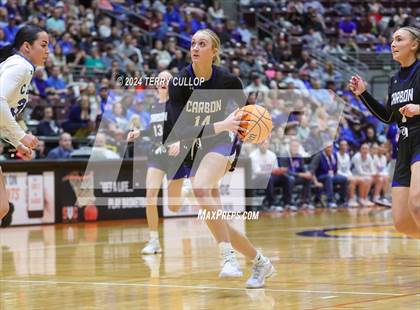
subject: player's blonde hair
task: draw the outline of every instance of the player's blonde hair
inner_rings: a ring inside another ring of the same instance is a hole
[[[418,46],[416,52],[415,52],[417,60],[418,59],[420,59],[420,29],[411,26],[407,26],[399,29],[400,30],[404,30],[408,32],[413,40],[417,42]]]
[[[216,66],[220,65],[220,56],[221,44],[220,40],[218,36],[215,32],[211,30],[206,28],[207,29],[201,29],[196,32],[197,33],[202,33],[208,36],[209,37],[212,44],[212,47],[216,49],[216,53],[213,58],[213,64],[218,65]]]

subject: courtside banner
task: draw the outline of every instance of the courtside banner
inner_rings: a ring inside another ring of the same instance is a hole
[[[44,171],[42,172],[31,173],[23,172],[12,172],[4,173],[5,182],[10,202],[15,206],[15,210],[12,216],[12,220],[11,225],[22,225],[39,224],[54,223],[55,217],[55,209],[54,172],[50,171]]]
[[[89,221],[122,219],[145,218],[145,184],[139,184],[145,181],[146,177],[145,173],[146,171],[145,167],[134,171],[132,163],[126,161],[120,162],[120,169],[116,179],[109,172],[110,161],[104,162],[96,162],[94,169],[87,174],[85,168],[85,163],[78,168],[72,167],[69,169],[61,168],[56,173],[57,201],[57,222],[76,222]],[[133,187],[134,182],[137,186]]]

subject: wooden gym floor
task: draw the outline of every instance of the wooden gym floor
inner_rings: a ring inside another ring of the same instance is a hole
[[[164,219],[160,227],[161,243],[164,251],[163,255],[139,256],[139,250],[148,237],[147,227],[144,220],[119,221],[66,225],[37,226],[0,229],[0,310],[32,309],[224,309],[420,309],[420,241],[404,237],[395,232],[391,224],[390,210],[373,209],[362,210],[317,211],[310,213],[261,215],[259,221],[235,221],[235,226],[246,232],[252,241],[271,259],[277,270],[276,274],[266,282],[266,289],[248,290],[243,286],[250,273],[251,264],[239,256],[245,277],[233,280],[222,280],[218,279],[219,263],[217,245],[212,239],[204,223],[194,218]]]

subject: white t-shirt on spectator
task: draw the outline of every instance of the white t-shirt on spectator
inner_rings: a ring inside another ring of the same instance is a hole
[[[343,155],[339,154],[341,153],[339,151],[337,154],[337,174],[347,177],[348,177],[352,176],[351,165],[352,164],[351,161],[350,157],[348,153],[346,153]]]
[[[379,155],[381,156],[375,155],[373,157],[374,167],[375,165],[375,171],[377,174],[384,175],[388,175],[387,159],[385,155]]]
[[[353,169],[353,174],[359,176],[371,176],[376,173],[375,172],[375,168],[373,163],[373,159],[369,153],[364,161],[362,158],[360,152],[359,152],[354,155],[352,159]]]
[[[278,164],[277,157],[275,153],[269,150],[268,150],[264,153],[261,152],[259,148],[255,150],[250,153],[250,158],[252,163],[252,167],[253,177],[257,176],[257,174],[263,174],[270,175],[273,169],[278,168]]]

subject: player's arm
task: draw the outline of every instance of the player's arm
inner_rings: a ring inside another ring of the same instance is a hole
[[[388,97],[388,102],[386,106],[383,105],[376,100],[368,91],[364,91],[359,97],[363,104],[368,108],[371,113],[384,123],[389,124],[393,122],[393,113],[386,107],[388,107],[390,103]]]
[[[393,122],[394,120],[393,114],[390,108],[390,91],[388,91],[388,101],[385,106],[380,103],[366,90],[366,86],[363,80],[360,76],[352,76],[349,82],[349,88],[355,95],[359,97],[363,104],[367,107],[370,112],[380,120],[385,123],[389,124]],[[392,78],[389,84],[391,85]]]
[[[128,142],[132,142],[137,139],[141,137],[144,137],[149,136],[152,134],[152,130],[150,126],[149,128],[142,130],[138,129],[134,129],[128,132],[127,139]]]

